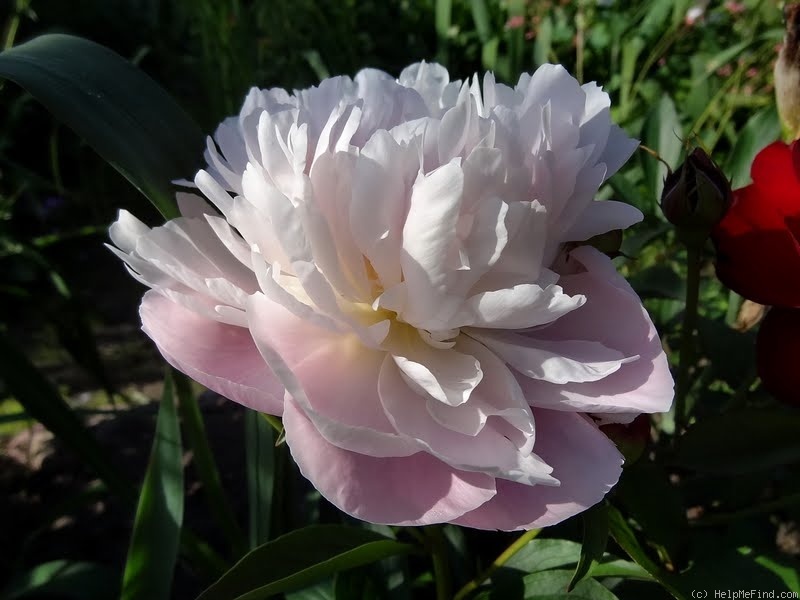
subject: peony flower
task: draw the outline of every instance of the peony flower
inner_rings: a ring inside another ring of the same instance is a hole
[[[789,145],[778,141],[768,146],[757,155],[751,168],[752,184],[734,191],[732,204],[726,215],[711,234],[717,250],[716,273],[723,283],[746,298],[762,304],[789,307],[800,307],[800,146],[797,141]]]
[[[592,200],[600,185],[626,161],[637,145],[609,120],[609,97],[593,83],[580,86],[562,67],[547,65],[521,77],[514,88],[495,83],[493,76],[453,83],[443,66],[422,63],[406,68],[397,80],[375,69],[325,80],[317,87],[291,93],[279,89],[250,91],[239,116],[224,120],[207,146],[207,167],[193,179],[200,195],[177,194],[182,216],[152,230],[123,210],[110,232],[118,254],[138,280],[150,287],[141,304],[143,327],[169,363],[211,389],[254,410],[282,416],[287,443],[300,470],[327,499],[348,514],[370,522],[412,525],[447,522],[488,529],[514,530],[552,525],[597,503],[619,479],[622,457],[593,420],[629,422],[639,414],[668,410],[673,385],[658,336],[638,297],[603,253],[575,243],[638,222],[641,213],[624,203]]]

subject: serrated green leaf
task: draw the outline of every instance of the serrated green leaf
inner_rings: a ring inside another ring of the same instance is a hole
[[[699,422],[691,426],[679,440],[674,459],[676,465],[705,473],[735,474],[782,466],[788,463],[800,461],[800,412],[777,409],[748,409],[723,414],[715,418]]]
[[[279,593],[300,589],[343,570],[371,563],[390,556],[406,554],[414,550],[413,546],[395,541],[365,529],[332,525],[315,525],[291,532],[253,550],[200,596],[197,600],[259,600]]]
[[[171,180],[192,177],[203,160],[204,138],[202,131],[174,100],[148,76],[111,50],[88,40],[64,34],[47,34],[0,53],[0,77],[8,78],[27,90],[55,116],[87,141],[99,154],[122,174],[154,204],[166,219],[178,215]]]
[[[594,562],[600,559],[604,555],[609,533],[609,527],[607,505],[602,501],[582,514],[583,526],[583,538],[579,561],[568,587],[569,592],[574,590],[578,584],[586,578]]]
[[[171,371],[168,369],[158,415],[157,425],[149,462],[140,496],[124,573],[121,600],[165,600],[169,600],[174,568],[178,554],[183,519],[184,497],[184,478],[182,460],[183,453]]]

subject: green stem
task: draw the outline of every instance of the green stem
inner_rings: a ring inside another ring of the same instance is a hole
[[[436,596],[437,600],[450,600],[452,597],[450,573],[447,551],[447,545],[441,525],[427,526],[424,530],[428,539],[430,553],[433,561],[434,579],[436,587]]]
[[[700,277],[700,248],[694,244],[687,244],[687,281],[685,305],[680,343],[680,356],[676,382],[675,427],[675,434],[679,435],[686,425],[686,402],[690,387],[690,368],[694,361],[694,334],[697,324]]]
[[[541,529],[533,529],[524,533],[503,551],[493,562],[493,563],[475,578],[463,586],[456,594],[453,600],[463,600],[471,592],[479,587],[482,583],[490,578],[498,568],[502,567],[507,561],[524,547],[529,542],[539,535]]]

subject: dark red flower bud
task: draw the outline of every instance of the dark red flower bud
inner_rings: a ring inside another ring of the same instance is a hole
[[[800,355],[800,309],[774,308],[768,312],[760,327],[757,339],[757,369],[765,389],[782,402],[800,407],[800,371],[797,360]]]
[[[676,171],[667,175],[661,201],[661,207],[667,219],[675,225],[682,240],[689,243],[702,243],[708,236],[711,230],[725,215],[731,204],[731,190],[729,182],[719,168],[702,149],[696,148]]]
[[[622,424],[612,423],[600,426],[601,431],[611,439],[615,444],[624,457],[626,466],[633,464],[641,457],[650,439],[650,414],[640,414],[629,424]]]

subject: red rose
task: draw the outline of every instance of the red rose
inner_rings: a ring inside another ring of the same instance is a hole
[[[800,356],[800,309],[772,308],[761,324],[757,339],[757,363],[758,373],[766,390],[782,402],[800,406],[800,369],[797,361]]]
[[[725,285],[747,298],[762,304],[787,307],[800,307],[800,146],[797,141],[789,145],[776,141],[756,155],[751,170],[753,184],[734,191],[733,203],[723,220],[713,229],[712,238],[717,250],[716,272],[719,278]]]

